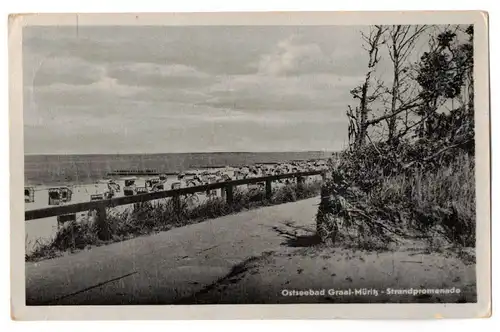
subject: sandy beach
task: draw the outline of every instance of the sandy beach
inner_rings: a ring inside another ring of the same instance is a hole
[[[136,187],[146,187],[147,180],[153,178],[158,178],[158,176],[150,175],[152,176],[113,176],[106,179],[100,180],[92,184],[77,184],[54,186],[43,185],[41,186],[32,186],[34,193],[33,197],[34,201],[25,203],[25,211],[50,207],[49,202],[49,189],[54,188],[68,188],[71,192],[71,201],[59,203],[60,205],[86,202],[90,201],[92,195],[102,195],[109,191],[108,185],[107,181],[111,179],[120,186],[120,190],[115,192],[113,197],[120,197],[124,196],[125,179],[134,178]],[[243,177],[259,177],[275,173],[278,168],[303,171],[304,165],[300,168],[293,168],[292,164],[277,164],[264,167],[270,171],[264,174],[263,169],[258,169],[253,166],[240,168],[228,167],[224,167],[190,170],[174,175],[166,175],[166,179],[164,183],[164,190],[170,190],[176,184],[180,189],[189,186],[204,184],[199,181],[195,181],[198,175],[205,178],[206,183],[213,181],[221,181],[223,173],[231,179]],[[38,243],[42,243],[50,241],[57,232],[59,226],[57,221],[57,217],[51,217],[47,218],[26,221],[25,226],[25,243],[26,253],[30,253]],[[87,217],[93,218],[92,214],[88,212],[81,212],[76,215],[77,221]],[[208,197],[207,193],[202,192],[197,194],[197,199],[198,203],[204,202]],[[132,205],[117,206],[113,208],[117,213],[122,212],[132,207]],[[216,189],[213,193],[213,196],[222,197],[222,189]],[[277,182],[273,184],[275,188],[285,185],[285,182],[281,183]],[[248,189],[248,186],[239,186],[240,189]]]

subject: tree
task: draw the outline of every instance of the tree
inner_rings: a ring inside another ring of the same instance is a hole
[[[367,136],[370,141],[386,141],[391,145],[396,145],[402,137],[416,133],[416,137],[435,138],[440,139],[448,135],[446,144],[456,145],[458,141],[469,142],[473,139],[473,119],[474,115],[473,102],[473,27],[455,26],[452,30],[449,26],[443,30],[435,26],[429,37],[428,50],[420,57],[420,61],[412,63],[410,57],[420,37],[429,28],[425,26],[411,26],[395,25],[390,27],[374,26],[370,28],[369,34],[362,34],[368,56],[368,69],[361,85],[350,91],[351,95],[360,103],[353,109],[349,104],[347,114],[349,121],[349,140],[351,149],[358,149],[366,144]],[[392,65],[392,85],[387,87],[379,79],[375,79],[377,66],[381,59],[380,47],[386,45]],[[387,126],[387,135],[384,128],[383,137],[376,140],[372,137],[374,131],[368,128],[383,125]],[[458,100],[462,103],[460,107],[445,111],[442,106],[450,101]],[[386,106],[384,113],[372,112],[375,101]],[[464,36],[469,38],[464,42]]]
[[[416,83],[411,76],[411,69],[408,63],[408,59],[415,47],[416,42],[421,35],[427,28],[427,26],[413,25],[393,25],[387,30],[388,38],[387,46],[389,56],[393,66],[393,77],[392,86],[390,90],[391,104],[388,112],[391,116],[386,119],[388,127],[388,141],[394,140],[396,134],[398,115],[398,110],[401,105],[405,105],[414,97],[413,94]],[[404,130],[409,127],[408,120],[408,114],[410,109],[405,110],[404,126]]]
[[[420,97],[423,102],[417,113],[422,119],[418,133],[420,137],[444,136],[451,130],[450,126],[455,127],[451,134],[460,129],[471,131],[472,127],[474,110],[473,109],[473,29],[471,25],[465,30],[469,37],[465,43],[460,43],[457,39],[458,26],[455,30],[448,29],[438,34],[436,39],[431,40],[430,51],[423,54],[418,65],[418,75],[416,79],[421,88]],[[468,92],[465,96],[466,102],[457,109],[452,109],[449,114],[437,113],[438,108],[448,100],[463,96],[468,84]]]
[[[386,30],[383,26],[377,25],[371,27],[368,34],[362,33],[362,38],[365,43],[364,49],[368,52],[368,69],[363,84],[350,91],[353,98],[360,101],[354,112],[350,105],[347,114],[350,120],[349,129],[349,141],[354,148],[358,148],[365,144],[367,129],[369,125],[368,120],[368,114],[370,111],[369,104],[379,98],[382,94],[383,83],[378,80],[373,88],[373,75],[376,69],[376,66],[380,60],[379,49],[385,42],[383,35]],[[372,92],[369,91],[372,87]]]

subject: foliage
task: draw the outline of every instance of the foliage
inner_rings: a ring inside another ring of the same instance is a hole
[[[409,237],[425,238],[431,243],[441,238],[440,247],[445,243],[460,247],[475,247],[474,123],[473,82],[473,27],[449,27],[430,36],[428,50],[424,52],[416,64],[404,63],[406,51],[401,45],[405,45],[407,36],[418,37],[425,29],[414,28],[415,34],[408,34],[410,27],[395,26],[384,31],[389,41],[389,55],[394,66],[394,75],[391,89],[380,88],[380,83],[372,87],[372,91],[385,91],[391,101],[390,109],[368,120],[362,110],[371,110],[373,100],[364,99],[363,108],[350,109],[347,113],[350,123],[349,136],[350,146],[340,156],[335,164],[330,165],[331,178],[322,188],[322,199],[317,215],[317,231],[324,241],[374,249],[386,248],[392,243],[404,242]],[[374,136],[365,126],[383,126],[384,121],[386,125],[385,135]],[[413,86],[417,93],[403,101],[402,94],[408,86]],[[364,139],[358,137],[360,120],[364,123]],[[374,68],[368,65],[368,78],[374,74]],[[412,70],[414,75],[400,76]],[[458,107],[444,107],[456,103]],[[355,88],[351,93],[359,93]],[[464,34],[469,37],[463,41]]]
[[[425,136],[429,137],[434,136],[442,137],[448,133],[453,133],[461,129],[467,134],[473,134],[473,93],[468,93],[469,100],[460,107],[453,109],[448,113],[439,113],[438,108],[448,100],[460,97],[466,84],[472,85],[473,59],[473,29],[471,25],[465,30],[469,37],[466,43],[456,43],[457,33],[447,30],[437,35],[435,45],[431,43],[431,49],[423,54],[418,65],[418,73],[416,80],[421,88],[419,96],[422,101],[421,106],[416,109],[416,114],[425,119],[418,128],[417,134],[421,137]]]
[[[356,242],[360,247],[381,248],[393,242],[399,242],[408,237],[415,236],[432,238],[441,235],[448,243],[461,246],[474,247],[475,239],[475,198],[474,159],[465,150],[455,149],[442,154],[438,162],[414,163],[405,169],[406,162],[416,150],[412,144],[406,144],[404,148],[400,148],[398,156],[406,161],[395,162],[389,158],[381,158],[374,147],[368,147],[358,154],[352,153],[344,153],[338,166],[332,170],[331,180],[322,187],[322,199],[317,216],[317,228],[320,236],[325,240],[335,243],[349,243]]]

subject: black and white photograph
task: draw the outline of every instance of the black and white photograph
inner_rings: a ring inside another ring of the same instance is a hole
[[[373,20],[323,24],[265,23],[153,24],[99,24],[79,15],[62,14],[64,23],[25,24],[20,30],[20,133],[23,176],[15,190],[24,190],[24,220],[12,220],[22,231],[24,260],[17,262],[24,271],[23,300],[25,307],[195,305],[372,304],[478,304],[480,277],[477,265],[479,236],[485,246],[489,245],[489,189],[478,186],[478,175],[489,176],[488,150],[479,167],[478,149],[489,150],[487,100],[478,101],[477,78],[488,73],[478,71],[478,52],[487,53],[487,47],[478,48],[477,38],[486,39],[485,21],[478,28],[478,12],[468,20],[410,20],[393,25],[392,20]],[[485,135],[478,141],[478,118],[484,126]],[[479,225],[480,205],[486,218]]]

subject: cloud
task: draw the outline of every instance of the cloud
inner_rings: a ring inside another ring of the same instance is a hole
[[[322,73],[332,71],[332,59],[324,54],[322,50],[318,44],[305,42],[301,36],[295,35],[289,37],[279,42],[276,48],[272,53],[261,56],[258,66],[258,73],[273,76],[292,75],[307,74],[322,72]]]
[[[34,86],[30,89],[26,89],[25,99],[34,104],[39,108],[50,108],[56,106],[65,106],[69,109],[73,106],[87,106],[90,111],[93,106],[100,104],[107,104],[108,106],[118,101],[123,98],[131,97],[138,93],[143,88],[120,85],[116,79],[106,76],[102,76],[99,80],[89,84],[83,85],[75,85],[64,83],[55,83],[50,85],[38,86]]]
[[[241,110],[258,111],[281,110],[295,111],[322,110],[334,109],[338,105],[346,106],[346,102],[350,101],[349,90],[361,81],[363,77],[344,77],[332,74],[323,74],[295,76],[283,76],[277,77],[258,74],[254,75],[234,76],[226,77],[210,87],[209,94],[213,97],[202,104],[218,107]]]
[[[48,54],[56,54],[60,56],[81,58],[85,61],[96,64],[127,63],[178,64],[197,67],[202,66],[204,71],[213,75],[226,74],[236,75],[251,73],[255,68],[246,65],[273,46],[275,38],[282,38],[291,29],[280,27],[270,29],[266,27],[224,26],[143,27],[84,27],[80,26],[77,33],[75,27],[26,27],[23,32],[23,47],[27,53]],[[269,39],[259,38],[264,34],[268,35]]]
[[[286,76],[320,74],[327,74],[329,73],[337,75],[356,76],[362,75],[365,70],[365,68],[359,64],[365,62],[365,54],[361,47],[355,48],[360,43],[356,40],[358,35],[353,29],[345,30],[345,27],[339,27],[340,33],[334,37],[321,35],[316,41],[312,36],[303,33],[297,34],[292,34],[281,40],[272,48],[271,52],[261,55],[257,64],[254,64],[260,74],[275,76]]]
[[[32,152],[68,151],[94,153],[106,151],[200,151],[210,146],[220,150],[261,150],[314,149],[337,145],[345,137],[345,107],[351,100],[348,91],[362,80],[363,71],[358,58],[363,55],[353,41],[359,37],[355,29],[343,27],[297,27],[287,26],[213,27],[81,27],[77,33],[74,27],[29,27],[24,32],[23,50],[24,106],[26,149]]]
[[[100,78],[105,74],[105,67],[89,63],[79,58],[74,57],[54,56],[49,56],[41,59],[37,67],[34,68],[32,76],[32,80],[28,80],[25,84],[26,85],[42,86],[54,84],[84,85],[91,84],[100,80]]]
[[[122,84],[136,86],[145,86],[169,88],[198,87],[205,85],[211,81],[211,76],[190,66],[179,64],[171,64],[165,65],[150,63],[128,63],[126,64],[118,64],[110,65],[108,71],[108,75],[116,79]]]

